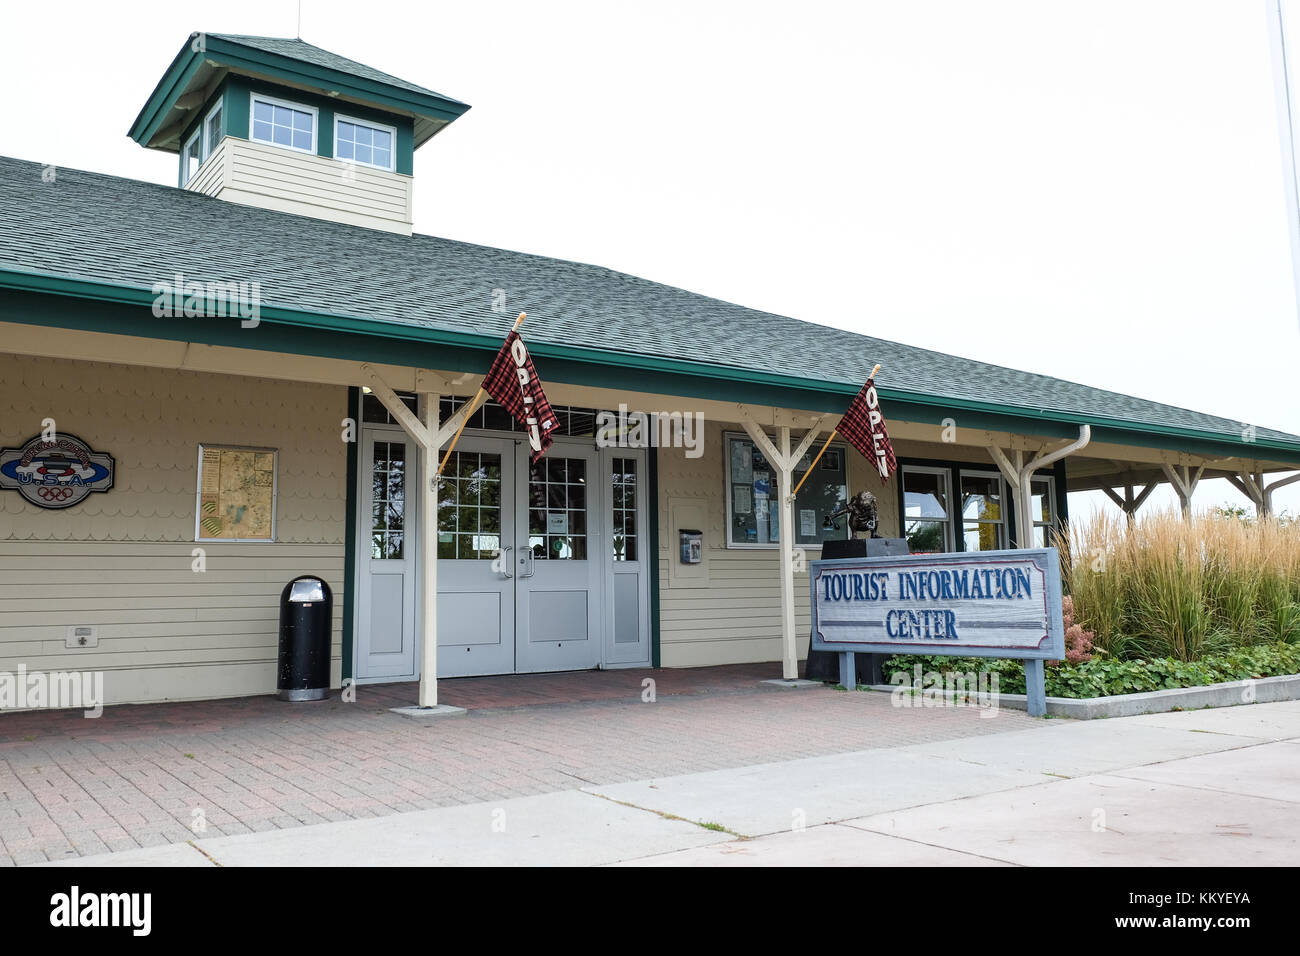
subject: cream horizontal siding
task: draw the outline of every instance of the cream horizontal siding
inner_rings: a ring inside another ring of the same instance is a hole
[[[224,142],[226,160],[220,198],[251,205],[409,235],[412,230],[412,177],[227,136]]]
[[[224,186],[226,168],[228,161],[227,143],[231,140],[223,138],[216,148],[202,164],[190,182],[186,185],[186,189],[215,197]]]
[[[334,591],[331,683],[339,686],[345,577],[346,453],[339,422],[347,414],[345,388],[0,354],[0,445],[14,448],[41,430],[43,417],[115,458],[115,487],[67,510],[36,509],[13,491],[0,491],[0,671],[102,670],[108,703],[265,694],[275,692],[280,591],[290,578],[303,573],[321,575]],[[278,448],[277,541],[270,543],[193,541],[198,447],[200,442]],[[69,627],[95,626],[96,647],[66,648]],[[206,570],[193,571],[195,548],[203,548]]]

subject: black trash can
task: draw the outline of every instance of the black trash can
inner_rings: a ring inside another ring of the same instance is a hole
[[[326,699],[329,691],[330,653],[332,613],[332,593],[324,580],[314,575],[302,575],[289,582],[282,591],[280,611],[278,675],[278,697],[283,700],[297,701]]]

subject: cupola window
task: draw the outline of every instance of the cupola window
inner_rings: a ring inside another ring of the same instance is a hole
[[[208,115],[204,124],[204,148],[203,155],[205,160],[215,150],[223,135],[222,121],[223,115],[223,106],[220,100]]]
[[[255,94],[252,98],[252,121],[251,138],[255,141],[310,153],[316,153],[316,138],[317,112],[314,108],[282,101]]]
[[[202,138],[200,130],[196,130],[186,143],[182,152],[181,185],[187,184],[197,171],[202,161]]]
[[[335,116],[335,155],[336,159],[374,167],[385,170],[393,170],[396,131],[393,127],[366,122],[343,116]]]

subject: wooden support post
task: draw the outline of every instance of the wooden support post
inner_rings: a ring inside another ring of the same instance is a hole
[[[1263,473],[1242,472],[1237,475],[1229,475],[1225,476],[1230,483],[1240,491],[1251,501],[1255,508],[1258,516],[1267,516],[1269,503],[1268,496],[1265,491]]]
[[[418,495],[408,489],[410,500],[420,501],[421,627],[421,660],[418,704],[422,707],[437,707],[437,489],[438,451],[453,435],[458,433],[471,410],[469,405],[464,406],[444,424],[439,425],[440,395],[436,393],[420,393],[420,417],[412,413],[372,366],[366,364],[361,367],[367,378],[366,385],[421,450],[418,478],[421,487]]]
[[[783,677],[788,680],[798,679],[797,651],[795,636],[793,557],[795,542],[793,519],[793,489],[792,480],[793,464],[790,460],[790,430],[788,426],[780,426],[778,430],[782,465],[778,470],[779,502],[779,542],[781,585],[783,650]]]
[[[793,470],[815,439],[825,416],[815,418],[797,448],[792,451],[790,447],[790,428],[787,424],[777,427],[779,448],[754,420],[753,416],[747,408],[740,406],[742,426],[769,463],[777,471],[778,485],[778,498],[777,505],[781,602],[783,679],[794,680],[798,678],[797,647],[795,629],[793,567],[796,535],[793,520]]]
[[[1101,490],[1125,513],[1130,528],[1134,523],[1136,512],[1155,489],[1158,483],[1154,482],[1148,483],[1141,492],[1135,495],[1135,485],[1129,480],[1123,485],[1124,493],[1123,498],[1111,488],[1103,486]]]
[[[419,693],[419,707],[435,707],[438,703],[437,674],[437,620],[438,454],[440,443],[435,440],[428,443],[422,450],[423,467],[418,472],[422,483],[420,552],[422,573],[422,650]],[[439,429],[439,417],[440,395],[425,393],[419,399],[423,407],[422,423],[429,434],[436,435]]]
[[[1198,466],[1193,474],[1188,465],[1180,465],[1181,474],[1175,470],[1173,466],[1162,462],[1162,469],[1179,498],[1184,519],[1190,520],[1192,495],[1204,471],[1204,465]]]

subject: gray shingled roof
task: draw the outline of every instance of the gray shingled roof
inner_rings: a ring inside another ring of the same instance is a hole
[[[454,103],[461,102],[452,98],[375,69],[366,65],[315,46],[300,39],[218,34],[213,33],[209,36],[254,49],[387,84],[421,94],[436,96]]]
[[[421,235],[407,237],[240,205],[175,188],[86,172],[59,169],[56,183],[42,183],[40,164],[0,157],[0,267],[125,284],[147,289],[176,272],[204,281],[260,279],[263,304],[456,332],[503,334],[509,320],[490,311],[492,289],[508,289],[511,306],[529,311],[529,340],[680,359],[806,378],[812,388],[825,381],[856,387],[874,362],[885,365],[890,390],[993,403],[1035,415],[1043,408],[1084,419],[1094,415],[1130,423],[1192,429],[1240,442],[1242,425],[1233,420],[758,311],[600,267]],[[1258,438],[1300,443],[1298,436],[1259,427]]]

